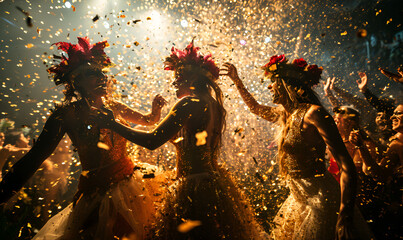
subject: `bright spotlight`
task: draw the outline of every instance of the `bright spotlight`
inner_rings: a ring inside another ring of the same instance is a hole
[[[69,1],[66,1],[64,5],[65,5],[66,8],[71,8],[72,5],[71,4]]]
[[[188,21],[184,20],[181,21],[181,26],[184,27],[188,27]]]
[[[269,43],[271,41],[271,37],[266,37],[264,41],[265,43]]]
[[[240,40],[240,44],[243,45],[247,44],[246,43],[246,40]]]

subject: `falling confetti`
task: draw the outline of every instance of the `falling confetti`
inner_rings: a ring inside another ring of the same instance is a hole
[[[197,146],[205,145],[206,144],[206,140],[207,136],[208,136],[207,131],[201,131],[203,132],[196,133],[196,135],[195,136],[197,140],[196,145]]]
[[[186,220],[186,221],[178,226],[178,231],[182,233],[186,233],[190,231],[196,227],[200,226],[202,225],[201,221],[195,220]]]

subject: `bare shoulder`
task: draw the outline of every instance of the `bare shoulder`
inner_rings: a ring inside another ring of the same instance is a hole
[[[331,115],[327,112],[328,111],[321,106],[317,105],[311,105],[308,110],[304,118],[304,121],[307,123],[314,124],[320,122],[327,122],[331,120],[333,120],[332,119]]]
[[[392,139],[392,140],[389,145],[389,149],[394,152],[403,152],[403,142],[399,139],[396,138]]]

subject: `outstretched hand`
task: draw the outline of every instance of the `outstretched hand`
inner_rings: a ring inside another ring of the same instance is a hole
[[[382,68],[379,68],[379,69],[383,75],[384,74],[387,77],[391,79],[396,82],[401,83],[403,83],[403,70],[401,67],[397,69],[398,73],[398,74],[393,73],[386,70]]]
[[[152,109],[155,110],[163,108],[167,103],[167,101],[159,94],[157,94],[154,98],[152,104]]]
[[[356,81],[358,85],[358,87],[361,92],[365,92],[367,89],[367,85],[368,79],[366,73],[362,72],[359,72],[360,79]]]
[[[335,77],[331,78],[329,78],[331,77],[327,78],[326,82],[323,82],[324,86],[324,90],[326,97],[330,92],[330,90],[333,90],[334,83],[335,81]]]
[[[95,107],[91,107],[90,111],[90,119],[99,125],[100,128],[110,128],[110,126],[115,120],[113,112],[111,110],[104,107],[100,108],[100,109]]]
[[[222,69],[220,69],[220,75],[225,76],[231,77],[232,82],[233,80],[235,84],[237,81],[240,81],[237,71],[236,67],[233,64],[229,63],[225,63]]]

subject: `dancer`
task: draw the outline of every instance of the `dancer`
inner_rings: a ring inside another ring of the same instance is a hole
[[[274,122],[280,121],[282,125],[282,132],[279,143],[279,160],[280,172],[285,178],[290,189],[290,195],[282,206],[274,220],[275,225],[270,237],[274,239],[335,239],[349,239],[353,237],[353,213],[357,178],[354,164],[345,147],[332,118],[321,105],[311,87],[319,82],[322,69],[314,65],[308,65],[304,59],[295,59],[292,64],[288,64],[285,55],[271,57],[270,62],[263,67],[266,76],[270,78],[273,83],[268,86],[273,95],[273,103],[280,104],[282,107],[272,107],[259,104],[247,90],[238,76],[235,66],[229,63],[224,64],[223,75],[229,76],[235,84],[242,98],[253,113],[269,121]],[[342,170],[341,177],[341,191],[338,183],[325,168],[325,154],[326,146],[329,148]]]
[[[55,43],[59,48],[69,55],[61,57],[61,63],[48,69],[49,73],[54,74],[55,85],[64,84],[66,88],[64,92],[65,98],[63,104],[55,109],[49,117],[42,132],[30,151],[16,163],[0,184],[0,204],[8,200],[35,172],[44,160],[49,157],[55,149],[66,132],[69,136],[78,153],[81,162],[82,172],[79,181],[78,191],[72,204],[55,216],[40,230],[34,239],[112,239],[116,237],[120,238],[125,236],[140,239],[144,238],[144,229],[153,215],[155,210],[151,198],[148,194],[139,171],[134,171],[135,166],[128,156],[126,149],[126,140],[117,134],[108,130],[99,128],[96,123],[90,120],[90,106],[99,107],[103,106],[102,98],[106,96],[106,86],[107,78],[102,71],[113,65],[103,49],[108,45],[106,41],[90,44],[88,37],[82,38],[78,37],[78,44],[72,44],[64,42]],[[109,104],[119,120],[124,123],[122,117],[132,111],[120,104]],[[150,124],[146,117],[136,113],[136,117],[129,119],[133,122],[144,124]],[[164,103],[159,96],[156,100],[159,110]]]
[[[226,170],[217,163],[222,139],[222,134],[225,127],[225,120],[226,112],[223,106],[223,98],[221,90],[216,82],[219,76],[219,69],[212,59],[211,55],[201,55],[198,48],[193,46],[193,42],[188,45],[184,51],[172,48],[172,54],[165,60],[165,70],[175,70],[175,80],[172,85],[177,89],[176,94],[179,99],[165,119],[153,130],[149,132],[134,130],[114,120],[111,112],[105,109],[96,116],[98,120],[104,122],[105,127],[109,127],[134,143],[153,150],[170,140],[175,146],[177,153],[177,175],[178,179],[172,193],[167,195],[165,205],[151,234],[150,238],[157,239],[260,239],[260,228],[255,221],[250,207]]]

